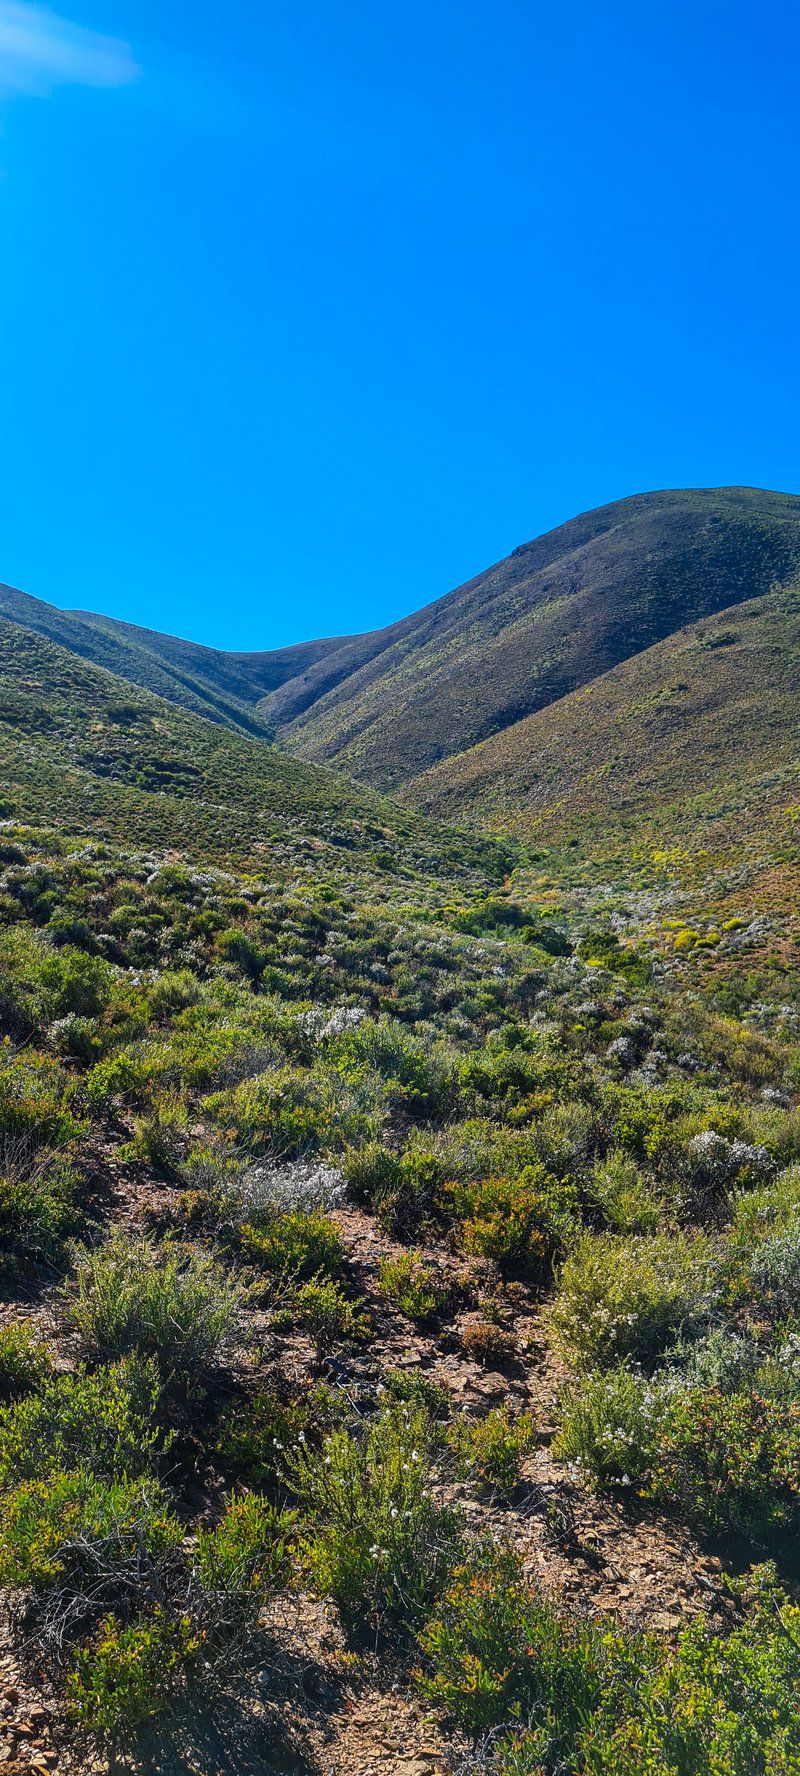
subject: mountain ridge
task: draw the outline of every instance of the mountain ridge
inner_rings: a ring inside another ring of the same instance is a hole
[[[800,565],[800,497],[736,488],[716,490],[677,490],[636,496],[580,516],[513,551],[507,558],[402,622],[330,655],[296,679],[289,680],[258,707],[289,748],[311,758],[335,764],[353,776],[390,790],[558,698],[691,620],[745,600],[789,578]]]

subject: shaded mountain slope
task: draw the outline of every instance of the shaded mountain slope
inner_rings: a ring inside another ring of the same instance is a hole
[[[87,612],[61,610],[8,586],[0,586],[0,615],[60,644],[75,654],[189,710],[234,729],[263,736],[268,728],[255,706],[265,694],[321,657],[334,644],[324,640],[266,653],[228,653]]]
[[[373,792],[281,753],[261,740],[235,734],[128,683],[33,632],[0,618],[0,802],[3,814],[140,846],[177,847],[198,858],[233,859],[279,874],[314,869],[326,878],[383,872],[495,871],[493,848],[478,838],[471,846]]]
[[[673,491],[637,496],[584,515],[525,546],[466,585],[390,628],[346,642],[272,693],[259,706],[264,718],[282,732],[286,745],[303,756],[334,763],[354,777],[389,789],[561,698],[693,620],[748,599],[788,580],[800,565],[800,497],[750,489]]]
[[[680,834],[707,844],[723,827],[732,843],[750,829],[764,832],[772,816],[788,838],[800,767],[800,585],[776,591],[696,622],[475,748],[419,777],[405,792],[407,799],[440,817],[535,838],[603,847],[621,838],[655,840]]]

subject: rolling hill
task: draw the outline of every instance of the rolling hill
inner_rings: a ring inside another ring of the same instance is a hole
[[[292,751],[333,764],[355,778],[391,789],[549,705],[693,621],[752,598],[788,581],[800,566],[800,498],[749,488],[644,494],[589,513],[514,551],[508,558],[449,595],[390,628],[345,643],[273,691],[258,707]]]
[[[266,693],[319,660],[332,647],[338,647],[341,642],[318,641],[265,653],[228,653],[85,611],[63,611],[7,585],[0,585],[0,616],[60,644],[73,653],[187,709],[233,729],[263,737],[269,731],[256,706]]]
[[[498,869],[490,847],[479,839],[471,846],[368,789],[280,752],[261,739],[236,734],[129,683],[34,632],[0,617],[0,805],[5,816],[138,846],[179,849],[197,859],[232,860],[270,874],[313,872],[329,879],[410,872],[432,876],[473,870],[488,879]]]
[[[732,488],[645,493],[590,512],[527,544],[473,580],[394,625],[360,636],[321,639],[273,651],[228,653],[82,611],[64,612],[8,587],[0,588],[0,615],[139,686],[216,723],[262,739],[277,736],[288,752],[332,766],[358,781],[390,791],[559,700],[692,622],[786,585],[800,568],[800,497],[752,489]]]
[[[732,814],[757,795],[757,813],[765,814],[766,784],[797,770],[800,759],[800,583],[693,623],[489,740],[415,779],[404,792],[410,801],[441,818],[513,831],[528,838],[544,833],[568,837],[602,822],[605,832],[668,825],[674,830]]]

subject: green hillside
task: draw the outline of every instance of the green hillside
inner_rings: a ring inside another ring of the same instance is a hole
[[[643,507],[573,550],[585,588],[563,596],[561,669],[596,675],[483,743],[410,781],[418,809],[226,726],[174,701],[179,642],[129,643],[116,625],[65,619],[69,647],[40,632],[42,606],[20,604],[0,625],[0,1703],[5,1769],[146,1776],[379,1776],[794,1776],[800,1768],[798,1697],[800,1469],[800,933],[798,716],[800,581],[739,599],[745,585],[785,570],[795,520],[746,519],[747,496],[729,496],[732,516],[689,518],[678,497],[669,521]],[[102,643],[169,685],[172,701],[81,655]],[[488,599],[463,638],[472,673],[491,628]],[[642,646],[654,628],[722,594],[729,602]],[[212,662],[198,660],[192,696],[211,696]],[[539,572],[505,587],[510,600],[526,603]],[[639,652],[599,671],[626,636]],[[556,656],[542,655],[542,683],[556,690]],[[408,659],[424,695],[425,649]]]
[[[558,896],[566,883],[582,882],[581,901],[590,905],[600,880],[627,890],[626,918],[659,934],[665,946],[707,943],[711,961],[726,951],[721,936],[727,921],[744,922],[764,950],[796,968],[800,890],[800,586],[771,593],[691,625],[481,745],[416,779],[405,791],[406,800],[437,817],[469,828],[513,835],[546,864]]]
[[[440,817],[536,840],[581,838],[584,843],[686,833],[749,816],[762,820],[800,766],[800,586],[754,599],[689,626],[489,740],[415,779],[406,789],[406,800]]]
[[[259,707],[290,748],[308,758],[330,762],[356,778],[390,789],[555,701],[695,619],[752,598],[789,579],[800,564],[800,498],[748,489],[678,491],[641,495],[584,515],[527,545],[462,588],[390,628],[349,642],[272,693]]]
[[[239,731],[264,736],[268,729],[255,706],[264,695],[317,660],[335,643],[318,641],[267,653],[228,653],[83,611],[63,611],[8,586],[0,586],[0,615],[68,648],[71,652],[193,712]]]
[[[307,871],[361,874],[401,871],[494,870],[492,853],[480,839],[467,846],[369,790],[286,756],[261,740],[238,735],[133,686],[38,635],[0,618],[0,744],[2,748],[2,800],[6,814],[144,846],[179,849],[198,858],[255,860],[266,873]]]

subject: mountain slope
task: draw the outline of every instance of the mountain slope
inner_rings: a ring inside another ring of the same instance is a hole
[[[321,640],[266,653],[228,653],[84,611],[63,611],[4,584],[0,588],[0,616],[51,639],[78,655],[166,699],[231,728],[262,736],[268,731],[255,706],[265,694],[321,658],[336,642]]]
[[[271,693],[258,707],[292,750],[306,757],[334,763],[355,778],[390,789],[565,695],[695,619],[746,600],[790,579],[800,565],[800,497],[749,489],[673,491],[636,496],[582,516],[527,545],[463,587],[390,628],[346,642]]]
[[[553,842],[577,839],[581,846],[683,835],[707,843],[723,828],[732,842],[747,830],[764,831],[770,818],[787,820],[797,799],[800,770],[800,582],[696,622],[482,744],[419,777],[404,791],[408,801],[440,817]]]
[[[175,706],[83,660],[49,640],[0,617],[0,803],[4,815],[141,846],[176,847],[197,858],[234,859],[277,874],[315,871],[327,880],[350,874],[475,870],[486,877],[497,871],[492,849],[479,839],[471,846],[375,793],[281,753],[261,739],[242,736]]]

